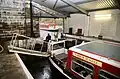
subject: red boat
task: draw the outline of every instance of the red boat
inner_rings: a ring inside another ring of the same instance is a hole
[[[60,41],[53,44],[52,42],[51,44],[52,48],[51,49],[51,57],[49,57],[51,68],[57,69],[52,72],[56,73],[54,72],[59,72],[61,75],[56,74],[58,78],[59,79],[61,79],[61,76],[64,76],[65,79],[120,79],[120,44],[116,43],[113,43],[105,41],[99,41],[89,42],[82,44],[71,47],[68,51],[64,48],[65,44],[64,43],[66,42],[62,41]]]

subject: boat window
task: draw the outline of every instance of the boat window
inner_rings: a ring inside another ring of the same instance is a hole
[[[111,73],[104,70],[101,70],[99,74],[99,79],[120,79],[120,77],[117,76]]]
[[[64,48],[64,43],[58,43],[56,44],[53,45],[53,50]]]
[[[65,41],[65,48],[68,49],[71,47],[76,45],[76,40],[74,39],[67,39],[67,41]]]
[[[90,64],[89,64],[86,62],[79,60],[77,60],[73,58],[72,63],[72,70],[82,77],[83,79],[87,77],[87,78],[92,79],[93,71],[93,66]]]

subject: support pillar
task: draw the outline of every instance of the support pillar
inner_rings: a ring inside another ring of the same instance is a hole
[[[30,19],[31,31],[31,37],[34,37],[33,26],[33,22],[32,13],[33,15],[32,10],[32,0],[30,0]]]

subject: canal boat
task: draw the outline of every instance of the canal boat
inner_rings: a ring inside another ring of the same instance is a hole
[[[65,41],[61,41],[57,42],[51,43],[51,57],[49,57],[49,61],[50,61],[51,68],[55,75],[55,72],[59,72],[59,74],[57,74],[59,79],[62,77],[60,76],[64,76],[64,79],[120,79],[120,44],[106,41],[98,41],[83,43],[82,44],[71,47],[67,50],[65,47]]]
[[[26,38],[26,39],[22,41],[22,46],[21,44],[21,40],[16,41],[18,34],[16,34],[12,36],[16,39],[14,41],[12,37],[12,41],[11,44],[9,47],[9,51],[25,54],[44,57],[49,57],[50,64],[53,71],[51,72],[59,72],[59,74],[56,74],[59,79],[62,75],[66,79],[120,79],[120,44],[106,41],[101,41],[83,42],[81,44],[77,45],[75,45],[79,43],[77,41],[76,43],[76,39],[63,39],[51,40],[48,42],[46,43],[43,39],[42,42],[39,38],[39,40],[42,45],[43,46],[37,46],[42,48],[36,48],[36,47],[37,40],[22,35],[18,35],[23,37]],[[32,40],[36,40],[36,42],[32,41]],[[45,51],[44,47],[47,50]],[[40,50],[40,51],[37,50],[41,49]],[[32,42],[31,44],[30,41]],[[74,40],[74,43],[71,42],[73,42]],[[83,39],[82,41],[84,41]],[[43,48],[44,50],[42,50]],[[25,44],[27,45],[24,45]],[[32,47],[31,45],[32,44]]]

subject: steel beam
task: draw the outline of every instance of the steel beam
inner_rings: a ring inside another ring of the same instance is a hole
[[[40,7],[34,6],[32,6],[48,14],[52,16],[56,17],[58,17],[44,10],[39,8]]]
[[[32,0],[30,0],[30,17],[31,29],[31,37],[34,37],[33,26],[33,21],[32,14],[33,16],[32,9]]]
[[[97,11],[106,10],[117,9],[119,8],[116,7],[113,7],[109,8],[103,8],[99,9],[87,10],[89,12]]]
[[[59,0],[56,0],[54,5],[53,8],[54,10],[56,6],[56,5],[58,1]]]
[[[46,5],[47,6],[44,5],[42,6],[49,8],[47,9],[52,9],[52,10],[59,13],[60,13],[64,16],[66,17],[70,16],[69,13],[65,13],[56,9],[55,9],[53,10],[53,8],[52,6],[51,8]],[[33,2],[38,3],[40,6],[41,4],[34,0]]]
[[[120,11],[120,0],[115,0],[116,5],[117,3],[117,7]]]
[[[78,6],[72,2],[67,0],[60,0],[62,1],[70,6],[74,8],[80,12],[84,13],[84,14],[88,15],[88,12],[83,9],[82,9]]]
[[[33,16],[33,18],[62,18],[64,17],[60,17],[48,16]]]

